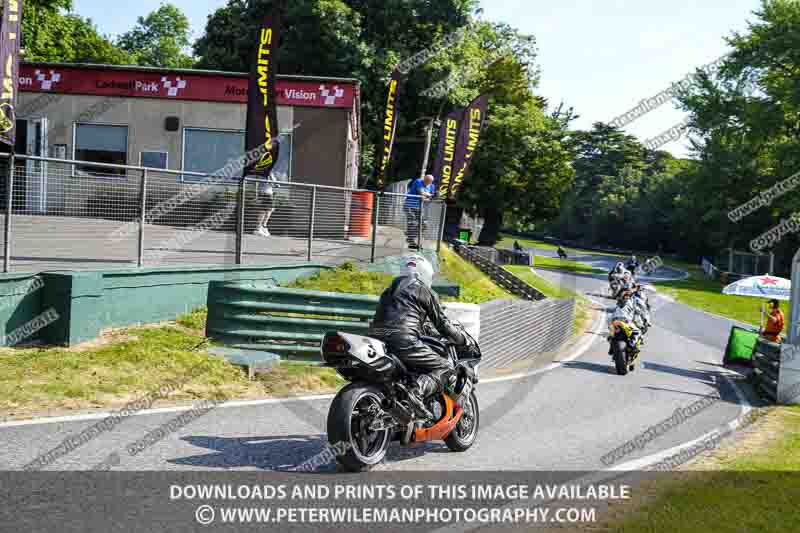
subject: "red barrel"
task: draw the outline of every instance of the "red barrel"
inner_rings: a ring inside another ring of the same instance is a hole
[[[374,205],[374,193],[366,191],[352,192],[351,218],[350,223],[349,233],[351,237],[370,237],[372,232],[372,221]]]

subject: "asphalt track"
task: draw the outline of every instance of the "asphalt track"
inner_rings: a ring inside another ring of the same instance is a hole
[[[518,376],[478,385],[482,422],[477,443],[466,453],[452,453],[440,442],[409,449],[392,448],[381,470],[603,470],[634,465],[637,469],[653,461],[655,456],[700,438],[743,415],[749,402],[747,390],[733,384],[739,377],[720,365],[731,322],[678,304],[653,294],[654,323],[642,355],[643,366],[624,378],[615,374],[607,349],[605,316],[599,315],[580,342],[559,360],[541,356],[527,368],[516,369]],[[291,471],[315,461],[313,471],[336,472],[335,464],[316,464],[315,457],[326,449],[325,421],[331,396],[283,401],[230,404],[211,410],[132,456],[125,448],[181,414],[173,409],[130,417],[45,468],[56,470],[90,470],[116,452],[121,459],[113,470],[193,470],[222,471],[230,469]],[[92,420],[59,420],[47,422],[0,424],[0,469],[17,469],[103,418],[100,414]],[[611,463],[601,460],[605,455],[699,400],[706,403],[695,415]],[[612,302],[601,297],[606,284],[602,276],[578,276],[539,271],[542,276],[583,292],[605,307]],[[719,400],[708,401],[708,397],[719,393]]]

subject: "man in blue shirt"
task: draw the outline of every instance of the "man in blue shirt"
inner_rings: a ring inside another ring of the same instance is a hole
[[[408,189],[404,207],[407,225],[407,241],[410,248],[419,248],[421,243],[417,243],[419,232],[419,224],[421,217],[422,201],[430,200],[434,195],[435,191],[434,186],[434,177],[429,174],[421,178],[416,179],[412,181]]]

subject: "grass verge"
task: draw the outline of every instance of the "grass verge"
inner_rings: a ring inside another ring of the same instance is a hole
[[[756,326],[761,322],[760,308],[762,303],[766,304],[767,300],[751,297],[726,295],[722,293],[723,286],[719,281],[708,279],[700,267],[686,264],[676,265],[689,273],[688,280],[656,282],[655,284],[660,291],[674,298],[680,303],[711,313]],[[790,316],[790,310],[787,302],[781,307],[786,317]]]
[[[654,486],[636,509],[620,508],[604,530],[625,533],[649,533],[665,531],[684,533],[729,532],[781,532],[800,531],[800,512],[795,505],[800,494],[800,453],[800,407],[777,407],[771,408],[763,423],[758,423],[751,435],[744,436],[727,450],[723,448],[698,465],[689,465],[692,470],[699,468],[706,470],[685,473],[681,478],[662,486]]]
[[[320,273],[310,277],[298,279],[286,287],[316,291],[379,295],[389,286],[394,278],[389,274],[378,272],[365,272],[358,270],[354,264],[348,262],[335,269],[321,271]]]
[[[590,274],[607,273],[600,269],[594,268],[585,264],[569,260],[562,260],[557,258],[553,258],[538,256],[534,256],[534,263],[536,267],[546,268],[581,274]]]
[[[518,238],[511,235],[501,234],[501,238],[495,247],[509,249],[513,249],[513,245],[514,241],[518,241],[523,248],[535,248],[543,250],[550,250],[554,251],[558,249],[558,246],[541,240]],[[587,254],[604,255],[616,257],[628,257],[627,255],[614,253],[598,252],[579,248],[563,247],[568,254]]]
[[[500,298],[511,298],[515,297],[498,286],[487,276],[476,267],[446,247],[442,247],[440,259],[441,273],[444,277],[460,286],[460,295],[457,299],[445,297],[442,301],[454,301],[478,304]],[[337,292],[379,295],[390,285],[394,277],[390,274],[359,271],[353,263],[346,263],[340,267],[322,272],[311,277],[299,279],[286,287],[330,292]]]
[[[495,284],[492,280],[475,266],[462,258],[447,247],[442,247],[440,256],[441,272],[444,277],[460,286],[460,296],[457,301],[478,304],[497,299],[516,298],[514,296]]]
[[[184,384],[157,402],[155,406],[223,396],[230,398],[247,399],[301,392],[330,392],[344,382],[330,369],[314,367],[299,368],[287,363],[269,373],[259,374],[255,381],[249,381],[242,370],[221,359],[205,354],[203,332],[206,312],[201,310],[182,317],[175,322],[146,327],[129,328],[107,332],[98,340],[71,348],[50,347],[0,348],[0,417],[12,419],[82,410],[119,407],[152,391],[171,381],[177,380]]]

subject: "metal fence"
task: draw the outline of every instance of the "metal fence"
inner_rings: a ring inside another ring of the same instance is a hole
[[[408,251],[410,240],[429,250],[440,246],[446,204],[404,195],[289,182],[276,183],[249,177],[241,180],[221,173],[210,174],[68,160],[0,154],[0,181],[3,223],[4,272],[38,272],[57,269],[76,270],[182,265],[253,265],[308,261],[336,264],[346,261],[369,262]]]
[[[478,247],[473,247],[465,245],[457,245],[455,248],[457,254],[473,263],[483,272],[487,275],[499,286],[505,289],[509,292],[522,298],[528,300],[538,301],[546,298],[542,292],[527,283],[499,265],[493,260],[487,258],[485,248],[483,251]]]

